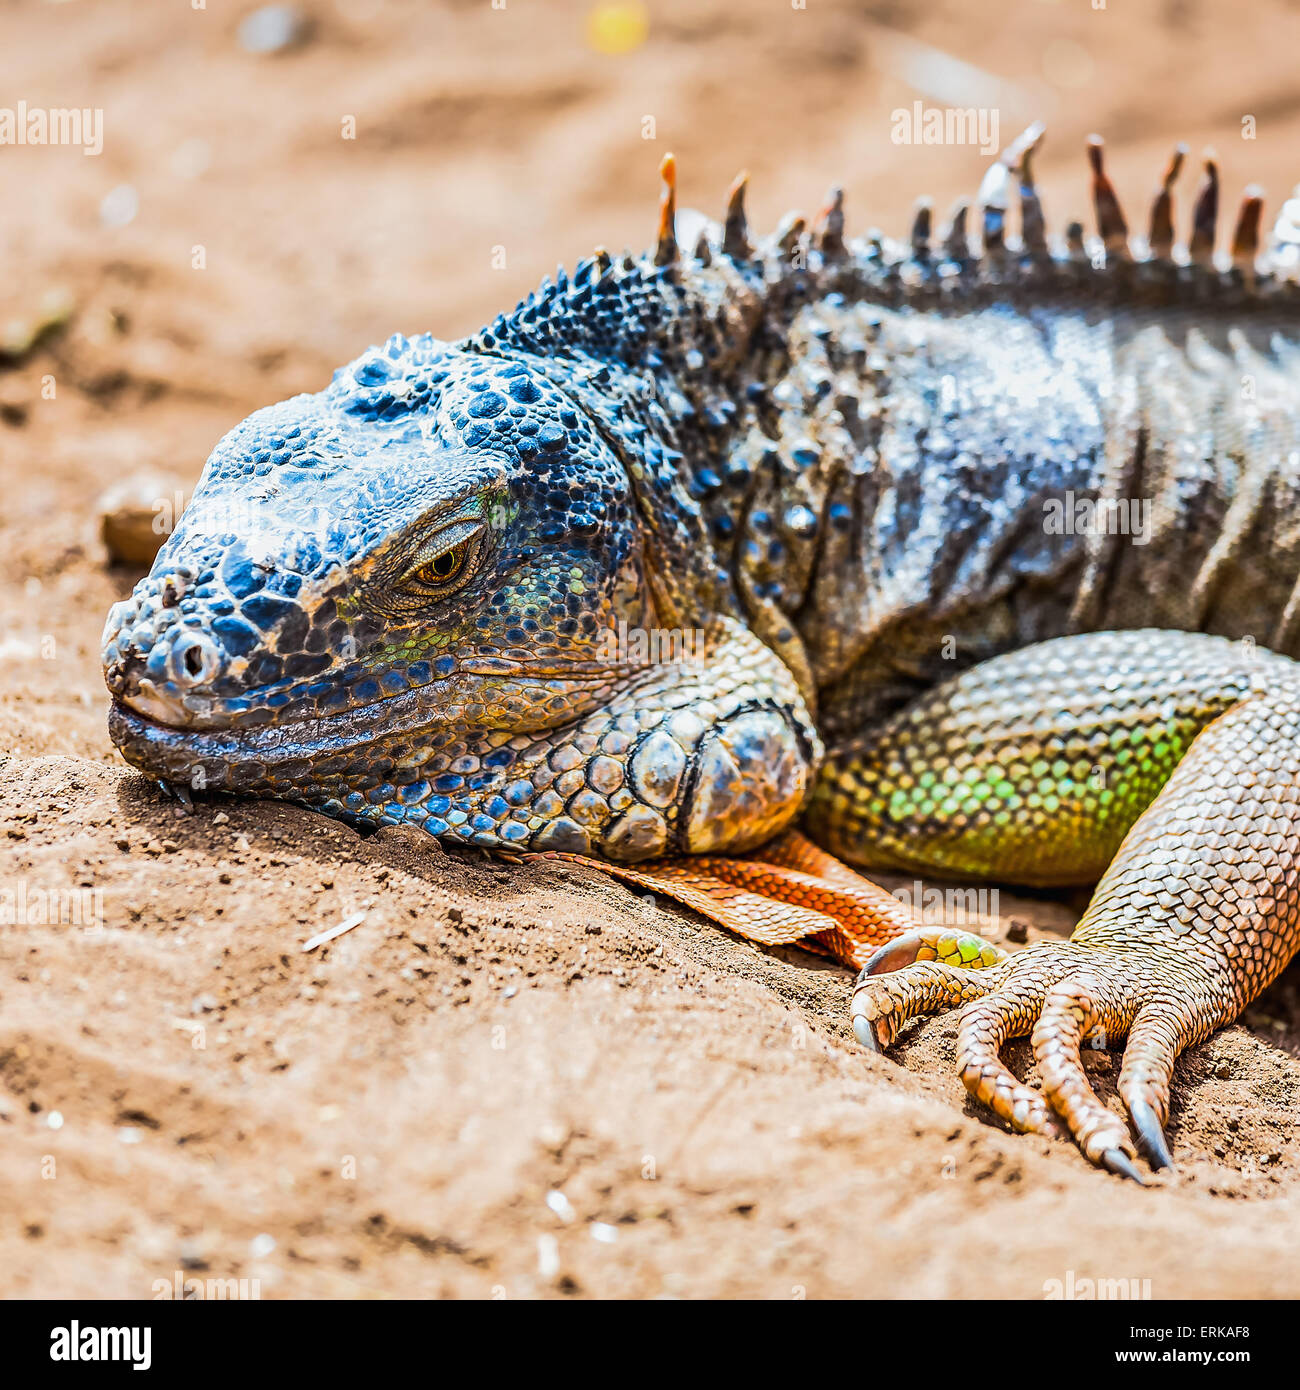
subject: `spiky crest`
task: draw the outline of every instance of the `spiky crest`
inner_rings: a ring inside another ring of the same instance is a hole
[[[692,275],[721,277],[704,299],[716,307],[739,285],[750,295],[793,274],[821,277],[830,287],[884,303],[933,303],[941,290],[944,304],[958,304],[965,294],[984,298],[1017,281],[1048,300],[1056,288],[1075,295],[1088,289],[1120,297],[1136,275],[1146,303],[1300,299],[1299,208],[1296,197],[1286,204],[1261,255],[1262,189],[1247,187],[1228,252],[1215,253],[1220,189],[1217,161],[1207,154],[1185,247],[1175,241],[1174,188],[1185,162],[1186,145],[1176,147],[1153,200],[1147,239],[1134,238],[1104,164],[1104,142],[1094,134],[1086,143],[1098,237],[1090,244],[1079,222],[1070,222],[1062,239],[1051,241],[1031,168],[1045,129],[1040,122],[1030,127],[995,160],[979,188],[978,250],[971,245],[968,202],[960,199],[936,242],[929,200],[919,203],[906,243],[846,237],[843,190],[835,187],[810,234],[801,215],[787,215],[770,236],[752,244],[745,209],[748,175],[740,174],[729,188],[723,224],[708,224],[688,252],[677,242],[676,163],[671,153],[660,163],[663,186],[656,239],[651,253],[614,262],[604,250],[578,264],[571,278],[561,269],[515,308],[462,345],[476,351],[522,350],[540,355],[582,353],[655,370],[665,346],[656,336],[666,313],[689,298]],[[1012,181],[1018,186],[1020,237],[1008,229]],[[699,323],[707,349],[709,335],[726,331],[715,324]]]

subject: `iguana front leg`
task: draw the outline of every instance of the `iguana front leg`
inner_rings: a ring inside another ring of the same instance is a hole
[[[905,1020],[963,1002],[956,1061],[965,1086],[1019,1130],[1051,1131],[1059,1114],[1091,1160],[1136,1178],[1135,1149],[1125,1124],[1094,1095],[1081,1065],[1080,1045],[1129,1038],[1118,1084],[1144,1153],[1157,1168],[1172,1162],[1164,1134],[1173,1064],[1179,1052],[1233,1018],[1280,972],[1300,944],[1300,667],[1283,658],[1210,636],[1152,631],[1066,637],[986,663],[947,683],[833,761],[819,788],[810,817],[836,851],[858,861],[1037,884],[1102,878],[1070,942],[1038,944],[979,974],[924,963],[888,973],[887,949],[863,969],[852,1004],[856,1033],[869,1046],[888,1046]],[[1030,1034],[1043,1083],[1042,1094],[1015,1080],[999,1058],[1003,1042]]]

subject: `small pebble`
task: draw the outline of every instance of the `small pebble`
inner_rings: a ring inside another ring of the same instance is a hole
[[[173,154],[170,162],[171,170],[177,177],[189,179],[196,178],[206,172],[211,162],[211,148],[207,141],[199,138],[192,138],[183,142]]]
[[[252,12],[239,26],[238,41],[246,52],[262,55],[283,52],[304,41],[308,35],[311,26],[303,12],[293,5],[279,4],[265,6]]]
[[[549,1209],[563,1221],[568,1222],[572,1221],[575,1216],[574,1210],[564,1193],[558,1190],[552,1190],[547,1194],[546,1203]]]
[[[138,193],[131,185],[123,184],[116,186],[103,197],[100,206],[100,220],[105,227],[123,227],[131,223],[136,217],[139,207]]]
[[[174,498],[179,489],[176,483],[158,474],[139,472],[113,485],[101,494],[98,501],[100,535],[111,563],[135,569],[147,569],[167,536],[168,526],[173,522]]]

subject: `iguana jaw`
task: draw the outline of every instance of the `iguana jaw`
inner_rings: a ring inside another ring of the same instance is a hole
[[[331,718],[241,731],[180,729],[163,725],[116,700],[110,714],[110,733],[128,761],[156,779],[192,787],[302,802],[354,823],[419,825],[435,834],[485,848],[555,849],[633,861],[673,852],[747,848],[771,836],[797,814],[809,790],[821,746],[789,674],[772,653],[729,619],[709,631],[704,658],[621,671],[575,695],[572,681],[551,683],[571,714],[555,726],[527,729],[503,712],[522,703],[498,681],[493,696],[502,728],[427,719],[440,693],[428,687]]]
[[[370,769],[369,756],[378,743],[401,738],[433,749],[465,731],[450,715],[471,701],[483,710],[495,709],[498,717],[479,726],[486,738],[503,731],[545,734],[607,703],[623,682],[610,672],[580,683],[565,679],[527,678],[534,689],[543,682],[571,713],[562,719],[510,718],[510,707],[521,707],[523,680],[502,681],[501,677],[444,680],[324,717],[305,716],[242,729],[230,722],[199,724],[155,717],[147,699],[114,700],[110,712],[110,734],[128,762],[159,780],[192,782],[195,769],[202,768],[208,787],[234,792],[271,790],[287,776],[278,770],[329,761],[337,768],[346,760],[359,781]]]

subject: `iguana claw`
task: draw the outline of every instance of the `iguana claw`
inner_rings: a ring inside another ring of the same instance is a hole
[[[1146,1100],[1136,1099],[1130,1102],[1130,1116],[1137,1136],[1138,1144],[1153,1169],[1172,1169],[1173,1161],[1162,1125],[1152,1106]]]
[[[869,1050],[878,1054],[882,1051],[876,1038],[872,1021],[864,1015],[854,1015],[852,1019],[852,1025],[855,1036],[862,1045]]]
[[[1145,1186],[1140,1174],[1129,1157],[1121,1150],[1113,1149],[1103,1151],[1101,1162],[1108,1170],[1120,1176],[1133,1180],[1140,1186]]]

